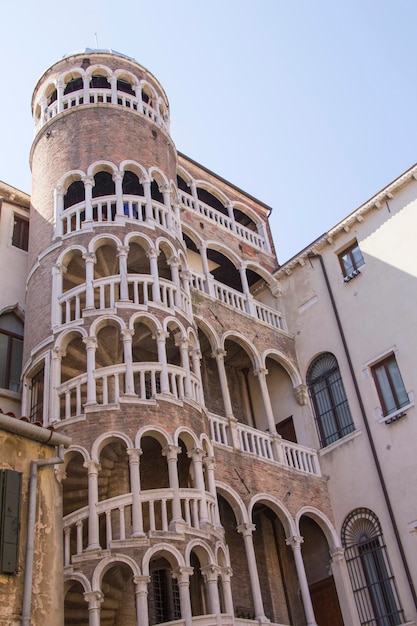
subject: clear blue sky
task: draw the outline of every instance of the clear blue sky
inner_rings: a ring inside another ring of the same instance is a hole
[[[33,87],[43,71],[66,54],[87,47],[97,47],[113,49],[135,58],[158,78],[166,91],[171,105],[171,132],[176,148],[273,207],[271,224],[279,261],[283,263],[417,161],[417,0],[129,0],[122,2],[92,0],[51,3],[24,0],[3,6],[1,52],[0,179],[30,193],[29,152],[33,134],[30,106]]]

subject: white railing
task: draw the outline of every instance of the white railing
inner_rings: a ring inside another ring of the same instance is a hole
[[[124,219],[129,219],[134,220],[152,225],[157,224],[169,231],[173,230],[179,234],[181,231],[181,227],[177,217],[173,211],[160,202],[152,200],[151,209],[151,215],[148,217],[146,213],[146,198],[139,196],[131,196],[123,195],[123,215],[117,215],[116,208],[116,195],[104,196],[92,199],[92,221],[86,221],[86,202],[84,201],[73,205],[62,211],[60,219],[62,223],[61,228],[61,234],[64,236],[86,229],[98,224],[119,223]]]
[[[199,200],[197,201],[189,194],[179,189],[179,197],[180,201],[184,207],[190,210],[196,211],[202,216],[235,234],[257,248],[268,251],[269,250],[265,238],[254,231],[242,225],[238,222],[214,208]]]
[[[122,363],[94,370],[94,379],[96,400],[94,406],[98,407],[118,404],[125,393],[126,364]],[[83,373],[67,381],[57,388],[60,411],[60,420],[78,417],[84,414],[84,406],[87,400],[87,374]],[[145,401],[154,400],[161,392],[162,365],[157,362],[139,363],[135,362],[132,364],[134,383],[134,398],[129,396],[130,400],[138,400]],[[187,395],[186,371],[181,367],[167,364],[167,377],[168,389],[163,399],[168,400],[184,401],[186,398],[199,404],[201,397],[200,382],[194,373],[190,372],[189,394]]]
[[[241,313],[247,314],[261,322],[280,330],[286,331],[286,324],[284,315],[280,312],[242,293],[215,280],[210,276],[208,280],[203,276],[195,272],[190,272],[191,276],[190,283],[190,287],[211,296],[228,306]]]
[[[310,474],[321,476],[321,472],[317,452],[313,449],[291,442],[282,439],[276,435],[272,436],[270,434],[240,423],[235,424],[236,432],[236,437],[234,437],[228,420],[218,415],[209,414],[209,422],[211,438],[214,442],[226,446],[233,447],[237,437],[239,449],[244,452],[272,461],[289,468]]]
[[[86,104],[99,104],[103,103],[108,104],[112,104],[112,93],[110,89],[88,88],[87,100],[84,99],[84,89],[72,92],[61,97],[61,105],[60,107],[57,99],[49,105],[41,116],[35,123],[35,133],[49,120],[56,116],[59,111],[66,110]],[[163,127],[169,132],[169,120],[161,115],[152,106],[133,95],[122,91],[117,91],[117,104],[141,113],[152,120],[157,124]]]
[[[131,492],[98,502],[95,507],[98,517],[106,520],[102,525],[103,531],[100,540],[102,549],[110,549],[113,541],[124,541],[130,539],[132,533],[138,531],[146,534],[154,532],[168,532],[173,519],[173,491],[169,488],[143,491],[139,494],[138,502],[141,512],[142,527],[138,529],[133,529],[132,509],[133,501]],[[82,554],[88,548],[88,526],[89,510],[88,505],[64,517],[64,565],[70,565],[73,556]],[[190,529],[201,529],[201,492],[196,489],[183,488],[179,490],[181,514],[186,526]],[[208,520],[211,525],[215,526],[215,499],[210,493],[205,492]]]

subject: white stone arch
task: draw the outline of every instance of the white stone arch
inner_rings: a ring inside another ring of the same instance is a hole
[[[102,159],[104,160],[99,160],[94,162],[88,167],[87,171],[87,175],[94,178],[94,175],[100,171],[105,171],[113,175],[119,172],[119,169],[113,162]]]
[[[164,248],[169,248],[170,252],[171,252],[171,256],[176,256],[178,253],[178,251],[173,244],[173,243],[163,236],[159,236],[155,241],[154,247],[158,250],[162,250],[165,252]],[[170,258],[167,254],[167,260]]]
[[[197,326],[197,328],[201,329],[209,340],[212,351],[214,355],[218,349],[219,350],[222,349],[223,344],[221,338],[216,331],[210,322],[197,315],[193,316]]]
[[[38,97],[36,103],[45,99],[48,97],[48,94],[52,93],[53,90],[58,88],[57,87],[59,78],[55,77],[48,80],[42,87],[38,94]],[[34,109],[37,106],[35,105]]]
[[[87,253],[87,249],[83,245],[77,244],[73,244],[64,249],[59,255],[56,261],[56,266],[61,264],[65,265],[72,257],[74,252],[80,252],[82,255]],[[71,257],[68,259],[67,261],[67,257]]]
[[[190,240],[194,243],[197,248],[202,244],[206,245],[206,240],[202,238],[201,234],[193,227],[189,224],[184,223],[183,225],[182,223],[182,230],[183,234],[187,235]],[[184,244],[185,246],[185,241]]]
[[[82,446],[74,444],[71,444],[65,452],[64,458],[63,471],[65,472],[68,464],[74,456],[74,454],[80,454],[84,460],[84,462],[88,462],[91,458],[89,453],[87,449]]]
[[[120,172],[123,173],[128,170],[134,172],[138,177],[140,182],[144,177],[148,177],[148,173],[146,169],[141,164],[136,161],[128,159],[121,162],[119,168]]]
[[[152,559],[157,554],[165,558],[170,564],[173,570],[177,567],[184,567],[185,563],[184,558],[180,552],[175,546],[162,542],[148,549],[145,553],[142,560],[142,568],[144,576],[149,576],[150,574],[149,566]]]
[[[277,516],[283,526],[287,537],[296,535],[297,526],[293,518],[283,503],[277,498],[267,493],[259,493],[254,496],[251,499],[248,506],[248,516],[251,521],[254,507],[258,503],[265,503]]]
[[[144,245],[144,249],[149,252],[150,250],[154,248],[154,242],[146,233],[133,231],[133,232],[128,233],[125,237],[124,241],[124,245],[129,246],[131,241],[136,242],[143,242],[146,244],[146,248]]]
[[[251,270],[257,274],[263,279],[270,289],[273,295],[279,291],[279,284],[277,280],[264,268],[258,263],[252,260],[244,260],[243,263],[246,269]]]
[[[214,250],[220,253],[224,256],[233,264],[237,270],[242,263],[242,260],[234,251],[227,247],[219,241],[211,240],[205,240],[207,251]]]
[[[63,91],[62,92],[64,95],[65,88],[71,80],[75,78],[79,78],[83,79],[85,75],[85,69],[79,66],[74,66],[68,69],[67,69],[59,75],[58,81],[62,86]],[[83,89],[81,87],[80,91]]]
[[[244,523],[249,523],[250,521],[248,514],[247,508],[243,500],[239,494],[228,484],[216,481],[216,492],[222,496],[228,503],[232,509],[236,520],[236,525],[238,526]]]
[[[170,331],[168,327],[170,323],[172,323],[178,327],[180,329],[182,338],[187,338],[187,332],[186,328],[182,322],[177,318],[172,315],[166,317],[163,322],[163,328],[166,332]]]
[[[196,349],[200,348],[199,347],[198,337],[196,333],[194,328],[190,327],[189,326],[187,333],[187,337],[190,343],[190,345]]]
[[[294,388],[295,388],[302,384],[302,380],[300,374],[296,368],[286,355],[275,349],[267,349],[262,353],[261,360],[261,366],[266,368],[266,359],[269,358],[275,361],[281,365],[288,375]]]
[[[135,437],[135,448],[140,448],[141,440],[144,436],[148,436],[156,439],[163,449],[164,447],[175,444],[170,434],[161,427],[154,425],[145,425],[139,429]]]
[[[195,179],[196,188],[200,188],[206,190],[219,200],[226,208],[230,202],[228,196],[221,190],[216,186],[202,179]]]
[[[109,81],[109,83],[113,75],[113,70],[109,67],[103,64],[93,64],[95,65],[91,65],[87,68],[86,73],[89,79],[90,82],[93,76],[102,75],[104,74]]]
[[[131,83],[132,87],[136,94],[138,88],[140,88],[140,84],[139,80],[133,73],[126,69],[118,69],[114,71],[114,75],[116,78],[116,80],[127,80],[125,81]]]
[[[87,174],[82,170],[78,169],[74,169],[67,172],[60,178],[56,186],[56,189],[62,188],[65,196],[66,191],[67,193],[68,188],[73,182],[77,181],[81,181]]]
[[[116,554],[106,557],[100,561],[94,570],[92,578],[92,587],[93,591],[101,591],[101,584],[103,577],[112,566],[118,563],[123,563],[129,566],[134,576],[140,576],[141,574],[139,565],[132,557],[122,554],[114,553]]]
[[[151,83],[145,79],[141,79],[139,84],[141,91],[141,92],[145,92],[149,97],[150,95],[150,100],[147,104],[156,110],[154,105],[157,101],[158,97],[157,91]]]
[[[8,305],[0,309],[0,317],[5,314],[12,313],[18,317],[24,324],[25,318],[25,311],[23,310],[18,302],[16,302],[16,303],[12,305]]]
[[[83,588],[85,593],[91,592],[91,585],[88,579],[83,573],[74,571],[66,575],[64,572],[64,598],[66,593],[71,582],[79,582]]]
[[[222,567],[226,567],[231,568],[230,555],[229,550],[227,545],[223,542],[217,540],[214,550],[216,561],[217,564]]]
[[[190,185],[192,180],[193,181],[195,180],[194,179],[190,173],[181,165],[178,165],[177,169],[177,173],[184,181]]]
[[[238,344],[248,355],[250,357],[254,371],[260,368],[262,363],[261,356],[255,347],[252,343],[248,341],[246,337],[239,332],[237,332],[234,330],[228,330],[223,333],[221,340],[221,345],[222,349],[226,349],[224,347],[227,340],[231,340]]]
[[[207,452],[208,456],[213,457],[215,456],[214,451],[213,445],[209,437],[204,433],[202,433],[200,437],[200,442],[201,448]]]
[[[299,528],[301,517],[308,517],[315,521],[322,531],[326,538],[330,552],[340,549],[342,549],[342,545],[337,533],[332,523],[329,519],[323,512],[316,508],[311,506],[303,506],[297,513],[295,517],[296,531],[297,536],[301,534]]]
[[[58,335],[56,339],[54,344],[54,348],[60,351],[66,351],[69,344],[73,339],[79,336],[83,339],[88,336],[87,330],[83,327],[75,327],[63,331]]]
[[[142,323],[146,325],[152,332],[156,332],[163,329],[160,320],[153,314],[149,312],[142,311],[138,311],[133,313],[128,322],[128,328],[134,329],[135,323]]]
[[[120,331],[126,329],[126,322],[116,315],[110,314],[104,314],[94,320],[90,328],[89,337],[96,337],[98,333],[103,328],[111,323],[110,325],[118,326]]]
[[[106,245],[115,245],[117,249],[117,247],[122,246],[122,242],[121,242],[120,238],[112,234],[107,233],[105,234],[100,234],[96,236],[91,239],[88,245],[88,252],[95,253],[101,246]]]
[[[165,174],[160,168],[153,166],[149,168],[148,173],[150,180],[154,180],[158,185],[160,187],[164,185],[169,185],[168,179],[167,178]]]
[[[187,566],[190,566],[190,562],[191,552],[194,551],[197,555],[203,568],[206,565],[216,564],[215,555],[212,549],[204,540],[199,538],[195,538],[186,545],[184,558]],[[205,555],[204,564],[200,556],[202,553]]]
[[[114,441],[119,440],[123,441],[126,445],[127,449],[133,448],[133,443],[130,437],[124,433],[119,431],[109,431],[100,435],[93,443],[91,451],[91,458],[96,462],[98,462],[100,457],[101,452],[105,446]]]
[[[187,270],[188,268],[188,261],[186,255],[183,250],[179,249],[177,253],[178,255],[179,263],[179,267],[184,270]]]
[[[248,216],[255,224],[259,228],[264,222],[260,216],[252,208],[245,204],[241,202],[232,202],[232,208],[240,211]]]
[[[183,426],[179,426],[175,431],[173,435],[174,444],[177,446],[179,445],[179,440],[181,437],[186,445],[187,449],[190,449],[186,442],[192,442],[192,447],[196,448],[200,447],[198,438],[195,434],[190,428]],[[182,437],[181,435],[186,435]]]

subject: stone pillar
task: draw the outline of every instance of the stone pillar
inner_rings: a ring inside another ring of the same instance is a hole
[[[152,289],[152,300],[155,302],[161,302],[161,298],[159,280],[158,266],[157,259],[159,255],[159,251],[153,248],[148,251],[147,256],[149,258],[150,266],[150,272],[153,278]]]
[[[88,74],[84,74],[83,77],[83,98],[84,104],[88,104],[89,102],[89,93],[90,77]]]
[[[225,412],[227,418],[233,417],[233,413],[229,391],[228,386],[226,372],[224,362],[224,358],[226,354],[226,351],[218,349],[214,355],[216,359],[217,363],[220,383]]]
[[[261,391],[261,394],[267,419],[268,429],[271,434],[273,434],[276,432],[275,419],[273,413],[272,405],[270,399],[269,392],[266,380],[266,376],[268,373],[268,369],[260,368],[254,371],[254,375],[258,377],[259,382]]]
[[[178,265],[179,265],[178,261],[178,257],[174,256],[167,260],[167,264],[170,266],[171,272],[171,277],[172,281],[175,285],[174,300],[175,306],[178,308],[182,308],[181,289],[181,285],[180,281]]]
[[[64,354],[61,348],[54,347],[52,351],[51,376],[50,404],[51,412],[50,423],[58,422],[61,418],[60,411],[60,399],[58,393],[58,389],[61,383],[61,361]]]
[[[151,580],[149,576],[134,576],[133,581],[135,586],[136,604],[136,626],[149,626],[148,607],[148,585]]]
[[[94,301],[94,289],[93,285],[94,279],[94,266],[96,262],[96,258],[94,253],[86,252],[82,257],[85,262],[86,283],[86,310],[91,310],[95,308]]]
[[[58,186],[54,191],[55,218],[55,233],[57,237],[62,237],[63,233],[63,227],[62,214],[64,210],[64,193],[65,189],[61,186]]]
[[[85,176],[82,179],[85,189],[85,223],[89,224],[93,221],[92,202],[92,189],[95,183],[94,177]]]
[[[89,626],[100,626],[100,607],[103,600],[103,596],[102,592],[98,591],[92,591],[84,593],[84,599],[88,602],[89,622]]]
[[[127,246],[119,246],[117,249],[118,253],[119,263],[120,285],[120,301],[129,301],[128,287],[127,270],[127,257],[129,249]]]
[[[64,85],[61,79],[59,79],[56,84],[57,96],[57,101],[58,113],[62,112],[64,110],[63,106]]]
[[[117,104],[117,77],[114,75],[112,75],[109,80],[111,87],[111,103],[113,104]]]
[[[238,532],[242,534],[244,542],[252,593],[253,602],[255,613],[255,619],[260,622],[269,622],[264,613],[261,589],[259,579],[252,534],[255,529],[255,525],[248,523],[244,523],[237,527]]]
[[[98,403],[97,402],[96,397],[96,384],[94,375],[95,369],[95,354],[97,347],[97,341],[95,337],[87,337],[82,340],[86,345],[87,376],[87,399],[85,405],[86,406]]]
[[[52,271],[53,278],[52,279],[52,291],[51,314],[52,326],[55,327],[60,325],[66,322],[66,317],[63,316],[61,304],[59,303],[59,299],[63,294],[63,276],[66,272],[66,267],[61,264],[57,264],[53,266]]]
[[[178,475],[178,470],[177,461],[178,455],[181,451],[181,448],[173,445],[168,445],[163,449],[162,454],[166,457],[168,466],[169,484],[173,493],[172,514],[172,519],[169,524],[170,530],[175,530],[175,526],[176,522],[184,522],[182,517]]]
[[[253,317],[256,317],[253,304],[253,298],[250,292],[246,271],[246,267],[244,264],[240,264],[238,269],[239,269],[243,292],[246,298],[246,312]]]
[[[194,349],[191,354],[193,367],[193,371],[197,378],[199,382],[199,403],[203,406],[205,406],[204,394],[203,385],[201,374],[200,359],[201,361],[201,353],[199,349]]]
[[[201,568],[202,575],[205,579],[207,587],[209,602],[209,613],[214,614],[216,617],[217,624],[221,623],[220,615],[221,615],[220,603],[218,589],[218,579],[220,572],[220,567],[212,564]]]
[[[157,330],[156,335],[157,346],[158,356],[158,360],[161,364],[161,376],[160,381],[161,389],[161,393],[166,395],[170,394],[168,371],[167,359],[166,354],[166,338],[168,337],[168,333],[162,330]]]
[[[306,618],[307,626],[317,626],[309,590],[307,578],[301,551],[301,545],[303,541],[303,538],[299,536],[293,536],[286,539],[286,544],[292,547],[296,569]]]
[[[145,214],[146,218],[145,221],[149,221],[153,220],[152,198],[151,195],[151,182],[148,178],[144,178],[140,180],[140,181],[143,186],[144,192],[144,196],[146,201],[145,208]]]
[[[215,457],[208,457],[206,456],[203,461],[206,469],[209,493],[213,496],[214,500],[214,522],[217,529],[223,530],[222,524],[221,524],[219,511],[218,507],[217,494],[215,483],[215,478],[214,474],[215,466]]]
[[[192,179],[190,182],[191,194],[193,198],[194,204],[194,209],[197,210],[198,210],[198,204],[199,202],[197,188],[195,181]]]
[[[189,580],[190,576],[193,572],[193,568],[189,567],[179,567],[173,572],[173,576],[177,579],[179,590],[181,610],[181,616],[184,621],[184,626],[192,626],[192,614],[189,587]]]
[[[180,352],[181,356],[181,363],[182,367],[185,372],[185,397],[190,399],[194,399],[193,397],[191,381],[190,369],[189,352],[188,354],[189,346],[189,342],[187,337],[183,337],[175,341],[175,345],[179,347]]]
[[[99,520],[96,507],[98,500],[98,472],[100,468],[99,463],[93,460],[90,460],[84,463],[84,467],[86,467],[88,471],[88,507],[89,511],[88,522],[88,545],[87,550],[100,550],[101,548],[99,542]]]
[[[192,459],[193,463],[195,478],[195,482],[196,488],[200,493],[201,498],[200,502],[199,521],[200,528],[204,529],[209,521],[208,516],[206,494],[205,484],[203,470],[203,460],[206,455],[205,451],[199,448],[195,448],[188,453],[188,457]]]
[[[228,216],[231,221],[232,231],[235,232],[236,232],[236,224],[234,214],[233,206],[231,202],[229,200],[226,204],[226,207],[228,212]]]
[[[169,185],[164,184],[166,185],[162,185],[159,189],[163,196],[163,203],[167,210],[167,227],[169,230],[173,230],[172,218],[171,207],[171,200],[170,189]]]
[[[353,626],[360,626],[360,623],[352,591],[352,588],[344,556],[344,550],[341,548],[336,548],[331,554],[331,567],[337,592],[339,603],[343,618],[345,624],[350,624]]]
[[[204,244],[200,244],[200,253],[202,264],[203,271],[205,278],[205,283],[206,293],[211,296],[214,297],[213,277],[210,272],[209,268],[207,252],[207,246]]]
[[[233,616],[234,614],[234,607],[231,589],[231,581],[232,571],[230,567],[222,568],[222,572],[221,577],[225,609],[226,614]]]
[[[124,353],[125,375],[125,386],[124,395],[130,397],[136,397],[134,386],[133,364],[132,351],[132,337],[135,332],[131,329],[126,328],[121,330],[121,334],[122,336]]]
[[[142,449],[130,448],[126,451],[129,457],[130,484],[132,495],[132,537],[144,536],[143,527],[143,523],[142,506],[140,496],[141,487],[140,484],[140,457],[142,453]]]
[[[123,172],[113,172],[112,179],[115,184],[116,206],[116,215],[120,216],[124,216],[123,195],[122,183],[123,181]],[[109,221],[110,221],[109,215],[108,217]]]

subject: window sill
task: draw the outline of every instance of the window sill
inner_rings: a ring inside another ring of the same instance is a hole
[[[361,429],[357,429],[325,447],[318,450],[318,454],[320,457],[336,449],[344,444],[349,442],[362,434]]]
[[[2,388],[0,388],[0,396],[2,397],[20,401],[21,399],[21,394],[20,392],[16,392],[8,389]]]
[[[407,414],[407,410],[413,407],[415,403],[409,403],[394,412],[382,417],[378,421],[387,425],[389,425],[398,421],[405,417]]]
[[[351,272],[343,277],[343,282],[346,283],[350,282],[350,281],[358,276],[362,272],[358,269],[356,269]]]

